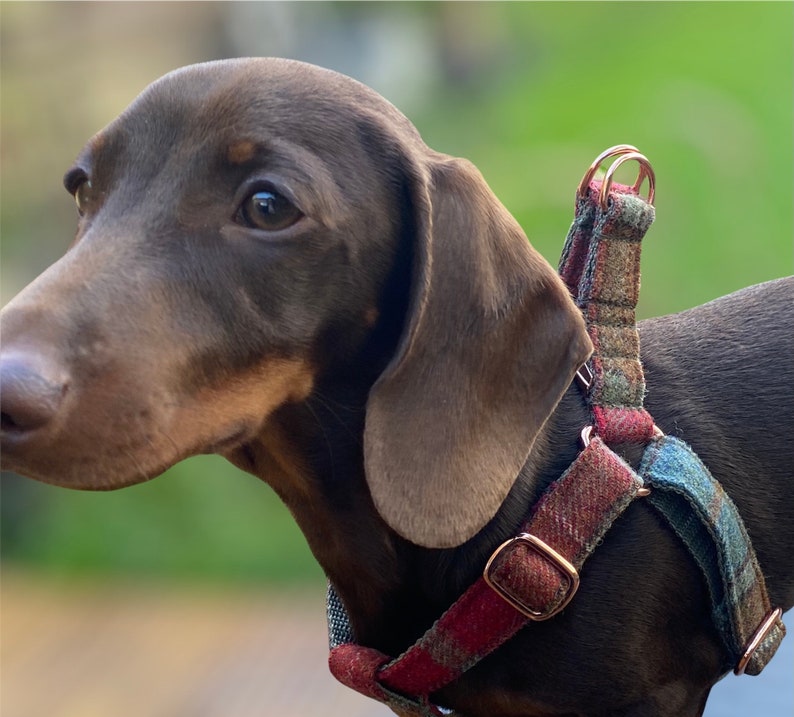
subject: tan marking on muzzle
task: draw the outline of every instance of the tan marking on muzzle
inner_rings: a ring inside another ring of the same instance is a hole
[[[310,395],[314,384],[314,375],[310,366],[301,359],[271,359],[264,362],[245,376],[237,377],[223,387],[203,392],[197,397],[204,413],[222,414],[232,427],[239,421],[251,426],[244,441],[234,441],[228,446],[219,446],[217,451],[240,468],[263,478],[288,504],[298,496],[303,500],[312,500],[307,478],[308,470],[302,458],[297,452],[289,436],[273,417],[273,412],[286,403],[303,401]]]
[[[205,452],[239,432],[248,440],[254,438],[272,413],[283,404],[305,400],[311,393],[314,383],[314,371],[304,359],[269,358],[244,374],[234,376],[218,385],[198,391],[194,398],[180,401],[181,407],[175,418],[171,434],[177,443],[200,444],[200,450]]]

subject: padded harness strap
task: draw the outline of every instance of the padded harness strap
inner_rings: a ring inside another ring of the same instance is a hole
[[[396,659],[355,643],[348,616],[333,587],[329,585],[330,670],[340,681],[363,694],[384,702],[404,716],[433,717],[455,713],[431,703],[431,695],[446,686],[532,621],[551,619],[567,605],[578,588],[578,571],[610,527],[635,497],[648,494],[645,484],[655,487],[649,498],[688,547],[704,574],[712,597],[714,621],[723,637],[730,665],[739,673],[757,674],[771,658],[785,633],[779,610],[771,610],[762,573],[737,509],[690,448],[678,439],[662,435],[643,406],[645,387],[635,313],[639,293],[641,241],[653,221],[653,173],[646,159],[630,146],[610,149],[597,159],[577,192],[575,215],[562,255],[559,273],[582,311],[595,349],[584,383],[593,418],[593,436],[571,466],[542,496],[519,534],[496,549],[481,576],[417,642]],[[642,169],[634,187],[611,184],[611,172],[625,159],[637,159]],[[637,474],[610,447],[628,443],[648,446]],[[591,181],[594,170],[604,158],[620,155],[603,182]],[[649,202],[639,197],[639,186],[646,177],[651,184]]]
[[[766,589],[764,577],[745,527],[734,503],[689,446],[675,437],[665,436],[653,441],[646,450],[640,468],[645,481],[654,488],[649,499],[665,518],[687,547],[699,566],[706,580],[711,598],[713,619],[723,639],[727,653],[726,670],[733,668],[736,674],[758,675],[775,653],[785,634],[780,609],[772,609]]]
[[[578,585],[578,571],[614,522],[636,496],[643,482],[628,465],[596,436],[560,478],[544,494],[518,535],[497,548],[482,575],[439,619],[418,641],[399,657],[393,659],[377,651],[350,643],[332,647],[329,663],[332,674],[349,687],[404,711],[412,709],[418,714],[448,714],[430,704],[430,695],[449,683],[505,642],[529,622],[548,619],[558,614],[573,597]]]
[[[647,443],[653,435],[654,425],[651,417],[643,407],[645,388],[644,376],[639,356],[639,338],[636,326],[635,311],[639,295],[641,241],[656,216],[653,206],[638,196],[632,187],[613,185],[606,208],[600,205],[601,182],[592,182],[586,189],[586,195],[577,194],[576,214],[564,248],[560,266],[561,275],[584,315],[594,351],[589,363],[592,380],[587,396],[592,411],[595,431],[610,445],[625,443]]]

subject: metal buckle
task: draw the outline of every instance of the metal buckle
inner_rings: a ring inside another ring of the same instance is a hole
[[[594,375],[587,363],[583,363],[576,372],[575,377],[581,388],[585,392],[589,390],[594,380]]]
[[[748,643],[746,648],[742,656],[734,669],[734,674],[738,676],[743,675],[753,655],[760,645],[766,638],[774,627],[782,615],[782,608],[774,608],[764,619]]]
[[[568,605],[578,589],[580,581],[578,571],[569,561],[543,541],[535,536],[528,533],[522,533],[499,546],[494,552],[485,567],[483,577],[487,585],[515,609],[532,621],[543,621],[554,617]],[[496,560],[503,552],[517,543],[523,543],[541,557],[546,558],[567,582],[565,596],[557,605],[545,611],[538,611],[531,608],[519,597],[498,583],[493,573]]]

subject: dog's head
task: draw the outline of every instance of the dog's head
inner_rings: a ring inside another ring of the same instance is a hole
[[[287,403],[305,401],[331,371],[352,371],[350,363],[387,321],[399,337],[370,388],[363,441],[367,482],[379,514],[401,535],[424,546],[453,546],[472,536],[495,513],[528,455],[534,440],[590,348],[580,316],[553,270],[535,251],[471,164],[429,150],[406,118],[373,91],[336,73],[288,60],[255,59],[209,63],[177,70],[153,84],[116,120],[90,141],[64,179],[80,213],[78,234],[67,254],[16,297],[2,312],[2,448],[6,467],[45,481],[78,488],[114,488],[151,478],[190,454],[230,451],[255,439],[275,410]]]

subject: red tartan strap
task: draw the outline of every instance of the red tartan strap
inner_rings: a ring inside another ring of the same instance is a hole
[[[389,703],[400,695],[420,698],[420,704],[428,705],[429,695],[451,682],[478,661],[500,646],[531,620],[545,619],[557,613],[573,595],[579,577],[570,574],[565,564],[570,563],[576,573],[615,520],[636,496],[643,482],[630,467],[604,444],[600,437],[595,437],[560,478],[551,486],[538,503],[520,535],[498,548],[487,568],[488,578],[480,577],[417,642],[394,661],[375,650],[348,644],[333,648],[330,659],[331,672],[342,682],[361,693]]]
[[[328,666],[340,681],[363,694],[378,699],[405,714],[440,715],[447,712],[431,704],[429,696],[451,682],[506,641],[530,621],[551,618],[567,605],[578,587],[578,571],[608,529],[643,487],[641,478],[606,445],[627,442],[648,443],[653,433],[653,421],[643,408],[644,382],[634,317],[639,288],[640,242],[655,216],[651,202],[638,197],[639,186],[647,176],[653,185],[652,171],[644,157],[628,147],[607,151],[588,172],[577,194],[576,215],[564,249],[559,273],[584,313],[595,350],[589,394],[596,434],[570,467],[544,494],[520,534],[496,549],[484,573],[416,643],[395,660],[376,650],[347,643],[332,648]],[[637,159],[642,164],[639,179],[632,188],[610,183],[613,169],[625,159]],[[595,166],[607,156],[620,155],[602,183],[591,181]]]

